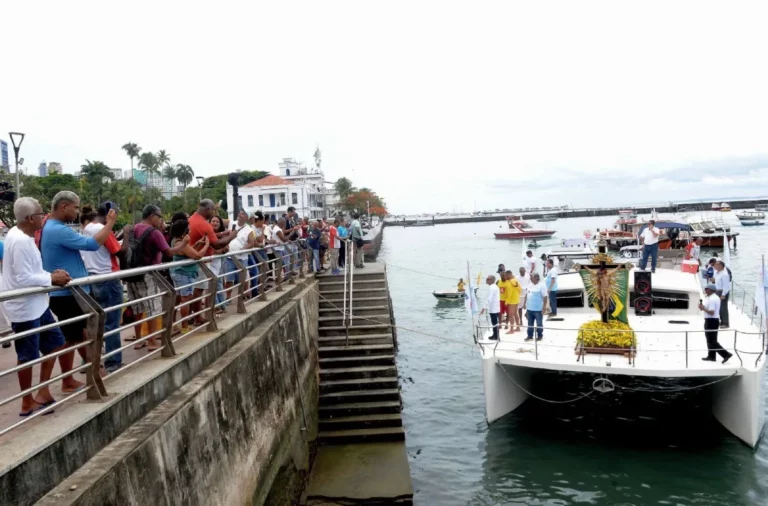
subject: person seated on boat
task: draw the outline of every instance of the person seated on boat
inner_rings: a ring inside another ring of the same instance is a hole
[[[527,336],[525,340],[529,341],[533,339],[534,327],[534,322],[536,326],[537,341],[543,339],[543,310],[547,303],[548,294],[546,286],[540,280],[540,275],[534,272],[531,276],[531,282],[526,290],[526,301],[523,310],[527,312]]]
[[[505,274],[506,281],[505,300],[507,311],[507,316],[509,327],[508,335],[519,331],[521,322],[519,311],[521,288],[520,282],[516,280],[512,272],[508,270]]]
[[[694,241],[689,243],[685,248],[685,260],[696,260],[701,266],[700,257],[700,247],[703,242],[703,238],[697,237]]]
[[[492,333],[491,340],[499,340],[499,330],[500,320],[499,316],[500,308],[500,292],[499,287],[495,284],[496,279],[494,275],[489,275],[486,279],[486,283],[489,287],[489,292],[487,302],[487,306],[481,310],[480,315],[481,315],[487,311],[489,313],[492,326]]]
[[[462,277],[460,279],[457,286],[457,291],[462,293],[465,292],[465,284]]]
[[[718,353],[723,358],[722,363],[724,364],[731,358],[732,354],[724,349],[719,343],[717,339],[720,319],[720,309],[723,302],[716,292],[716,284],[709,283],[705,288],[706,297],[704,301],[699,303],[699,309],[704,312],[704,326],[708,352],[707,356],[701,359],[704,361],[715,361]]]

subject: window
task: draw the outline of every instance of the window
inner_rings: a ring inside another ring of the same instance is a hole
[[[290,176],[291,174],[291,173],[290,169],[286,169],[286,176]]]
[[[248,205],[249,207],[253,207],[253,197],[252,195],[248,195],[247,199],[248,201]]]
[[[285,193],[281,193],[280,196],[280,204],[281,206],[285,206],[286,204],[286,195]]]
[[[242,195],[238,195],[238,205],[241,210],[243,207],[243,200]]]
[[[259,195],[258,198],[259,207],[263,207],[264,206],[264,202],[263,195]]]
[[[297,205],[298,203],[298,194],[296,193],[292,193],[292,205]]]

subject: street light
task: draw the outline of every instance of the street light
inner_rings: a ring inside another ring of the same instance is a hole
[[[199,190],[199,201],[202,201],[202,185],[205,178],[202,176],[196,176],[197,182],[198,180]]]
[[[16,198],[18,199],[21,195],[20,186],[19,163],[19,151],[25,137],[25,133],[13,132],[8,132],[14,149],[15,160],[16,178]]]

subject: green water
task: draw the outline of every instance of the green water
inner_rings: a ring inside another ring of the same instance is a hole
[[[470,320],[462,305],[436,301],[430,292],[455,287],[454,282],[403,270],[396,266],[457,278],[466,276],[466,260],[472,262],[472,275],[493,273],[500,262],[516,269],[520,264],[520,241],[497,241],[492,236],[502,223],[481,223],[412,228],[386,227],[379,261],[388,262],[388,277],[398,326],[461,341],[457,343],[400,329],[398,365],[402,380],[407,444],[417,505],[719,505],[768,505],[768,445],[764,442],[755,452],[725,431],[711,416],[709,394],[705,389],[683,394],[613,393],[595,395],[571,405],[551,405],[530,398],[521,408],[489,426],[485,422],[481,359],[473,347]],[[768,227],[742,228],[732,262],[735,281],[748,286],[768,243]],[[536,376],[535,392],[547,398],[564,399],[589,390],[591,381],[584,375],[546,373]],[[563,219],[547,225],[559,232],[539,250],[539,254],[562,239],[580,236],[584,229],[610,226],[614,218]]]

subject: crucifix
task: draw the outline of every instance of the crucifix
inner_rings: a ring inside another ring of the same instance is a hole
[[[631,264],[616,264],[607,252],[607,245],[605,240],[601,239],[598,244],[598,253],[592,257],[590,264],[578,265],[573,266],[581,275],[589,301],[601,314],[601,322],[608,323],[611,319],[628,323],[626,314],[628,291],[628,274]]]

